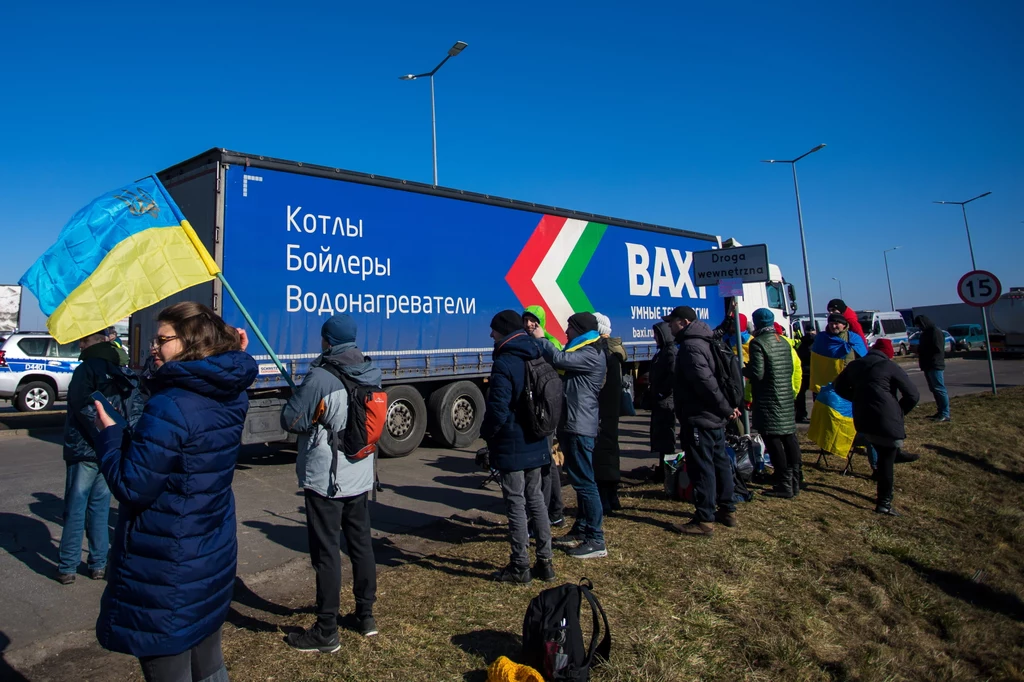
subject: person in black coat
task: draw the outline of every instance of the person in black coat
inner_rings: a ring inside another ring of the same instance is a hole
[[[873,348],[865,357],[850,363],[834,381],[833,386],[839,396],[852,402],[854,423],[857,433],[874,446],[878,454],[878,468],[876,513],[899,516],[892,506],[893,494],[893,465],[905,438],[904,416],[914,408],[920,399],[919,393],[906,373],[881,350]]]
[[[649,434],[651,451],[658,456],[657,470],[662,471],[664,455],[678,453],[676,440],[673,389],[677,348],[669,324],[665,322],[660,322],[653,327],[655,341],[658,349],[651,363],[649,374],[649,390],[651,410],[651,418]]]
[[[607,368],[606,378],[598,396],[599,430],[594,449],[594,472],[603,512],[606,516],[622,508],[617,494],[621,478],[619,438],[619,419],[622,407],[622,368],[628,358],[620,338],[611,337],[610,319],[599,313],[595,313],[601,338],[595,345],[599,347],[604,355]]]
[[[802,378],[800,388],[795,401],[796,419],[798,423],[809,423],[806,396],[810,381],[811,349],[814,343],[816,336],[816,332],[812,330],[802,337],[796,349],[798,357],[801,363]]]
[[[944,384],[945,355],[946,343],[944,333],[926,316],[922,315],[914,318],[914,323],[920,330],[918,345],[919,366],[925,376],[929,388],[936,402],[937,412],[930,418],[935,421],[944,422],[950,421],[950,410],[948,394]]]

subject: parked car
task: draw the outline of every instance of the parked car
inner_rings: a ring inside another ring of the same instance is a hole
[[[80,351],[77,341],[67,344],[60,344],[46,332],[16,332],[0,344],[0,399],[11,400],[20,412],[37,412],[49,409],[57,400],[66,398],[67,390],[74,370],[80,363],[78,359]]]
[[[948,331],[943,331],[947,353],[953,353],[956,348],[956,340],[950,335]],[[920,332],[917,332],[909,338],[909,351],[913,354],[917,354],[920,334]]]
[[[872,345],[881,338],[886,338],[891,341],[896,355],[903,355],[908,352],[909,338],[905,321],[900,312],[882,312],[870,310],[858,312],[858,319],[864,331],[868,345]]]
[[[976,348],[983,350],[987,341],[982,326],[977,324],[957,324],[949,327],[948,332],[954,339],[958,350],[963,350],[970,351]]]

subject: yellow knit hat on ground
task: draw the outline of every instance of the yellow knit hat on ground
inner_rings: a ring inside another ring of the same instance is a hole
[[[505,656],[501,656],[491,664],[488,670],[488,675],[487,682],[545,682],[541,674],[531,667],[515,663]]]

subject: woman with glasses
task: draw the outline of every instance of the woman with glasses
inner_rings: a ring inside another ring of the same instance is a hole
[[[220,631],[232,601],[237,555],[235,512],[231,484],[248,405],[246,389],[259,373],[254,359],[244,352],[246,336],[228,325],[207,306],[186,301],[164,309],[158,316],[159,329],[150,346],[155,368],[147,384],[152,394],[136,427],[127,433],[97,404],[97,426],[102,430],[95,444],[102,472],[120,508],[107,586],[103,596],[96,631],[101,646],[138,657],[146,681],[221,682],[228,679],[221,649]]]

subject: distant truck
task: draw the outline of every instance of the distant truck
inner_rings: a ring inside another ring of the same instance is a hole
[[[540,304],[546,311],[548,331],[564,342],[567,318],[575,312],[597,310],[610,317],[614,335],[622,337],[634,370],[641,372],[656,350],[652,326],[677,305],[691,305],[713,327],[724,318],[724,304],[715,287],[700,288],[693,285],[692,252],[721,246],[716,236],[343,170],[214,149],[158,173],[297,384],[320,352],[320,328],[329,315],[348,312],[358,321],[358,344],[382,370],[389,403],[381,453],[393,457],[408,455],[428,433],[441,447],[467,447],[478,437],[493,347],[488,324],[499,310]],[[280,430],[279,413],[291,390],[250,332],[250,348],[260,365],[260,375],[250,390],[250,408],[243,436],[244,443],[288,441],[292,437]],[[145,361],[146,343],[155,333],[155,315],[164,306],[188,299],[208,304],[234,326],[245,327],[241,313],[216,281],[193,287],[131,316],[130,354],[135,366]],[[776,282],[751,288],[782,320],[792,312],[789,289],[775,267]]]
[[[989,310],[989,340],[993,353],[1018,354],[1024,353],[1024,287],[1013,287],[1008,293],[1003,295]]]

